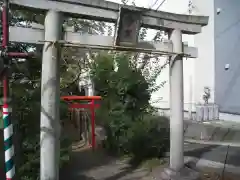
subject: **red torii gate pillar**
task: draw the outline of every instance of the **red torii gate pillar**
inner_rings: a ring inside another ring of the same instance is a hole
[[[99,104],[95,104],[95,101],[98,101],[102,99],[101,96],[63,96],[62,95],[61,100],[68,101],[66,102],[77,100],[82,101],[80,100],[89,101],[91,102],[87,104],[75,103],[73,103],[69,104],[69,108],[73,109],[74,108],[82,108],[86,109],[87,108],[91,110],[91,122],[92,140],[92,149],[94,150],[96,147],[95,130],[95,108],[101,107],[100,106]]]

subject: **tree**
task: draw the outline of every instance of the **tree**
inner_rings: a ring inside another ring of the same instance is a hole
[[[92,79],[95,85],[97,94],[103,97],[101,107],[97,116],[98,121],[101,120],[105,121],[100,123],[104,125],[107,135],[107,139],[105,142],[106,149],[113,153],[122,154],[132,154],[138,161],[152,156],[159,157],[163,154],[168,147],[169,127],[165,125],[166,121],[161,122],[164,118],[154,117],[149,110],[151,107],[149,103],[151,91],[151,83],[147,81],[141,70],[136,65],[131,53],[105,53],[97,54],[96,59],[91,71]],[[139,149],[143,150],[140,154]]]
[[[148,102],[150,98],[150,94],[147,92],[148,88],[148,85],[140,70],[132,66],[129,54],[125,53],[120,53],[117,55],[114,53],[101,53],[96,56],[91,71],[92,78],[97,94],[103,97],[102,103],[100,111],[105,113],[101,113],[101,117],[97,116],[99,120],[100,119],[105,119],[104,125],[108,134],[108,147],[111,151],[120,152],[125,151],[124,147],[127,139],[124,140],[123,136],[126,132],[130,126],[133,120],[134,121],[138,119],[144,110],[144,107],[148,105]]]
[[[126,53],[121,53],[118,55],[102,53],[97,56],[95,63],[92,69],[92,79],[96,89],[97,93],[104,98],[104,101],[108,101],[108,107],[110,107],[117,101],[124,106],[124,112],[135,118],[137,114],[141,114],[141,113],[148,104],[150,97],[149,89],[149,85],[142,73],[140,69],[133,65],[131,59],[131,55]]]

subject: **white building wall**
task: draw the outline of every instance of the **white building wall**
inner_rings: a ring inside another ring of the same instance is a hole
[[[155,106],[161,108],[170,108],[169,101],[169,67],[166,67],[161,73],[157,81],[158,84],[165,80],[167,81],[167,82],[164,87],[159,90],[159,91],[152,94],[152,101],[155,102],[158,100],[158,102],[153,104]],[[185,59],[184,62],[184,110],[188,110],[189,105],[191,97],[189,96],[190,92],[190,88],[193,92],[193,87],[191,89],[190,87],[191,84],[189,80],[190,80],[190,76],[193,76],[194,64],[195,59]],[[181,0],[181,2],[178,0],[167,0],[169,1],[165,1],[165,2],[159,10],[176,13],[183,14],[188,14],[188,4],[189,0]],[[190,35],[183,35],[183,41],[188,43],[189,46],[194,46],[194,37]],[[193,79],[193,85],[194,83],[194,77]]]
[[[194,62],[194,102],[197,103],[202,102],[202,98],[204,87],[209,87],[211,91],[211,97],[209,101],[213,103],[214,102],[215,86],[215,55],[214,48],[215,50],[214,43],[214,0],[193,0],[193,14],[198,15],[204,15],[209,16],[209,21],[208,25],[202,28],[202,33],[195,35],[194,40],[194,44],[198,49],[198,57]]]

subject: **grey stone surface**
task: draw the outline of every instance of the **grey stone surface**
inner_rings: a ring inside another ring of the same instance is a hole
[[[221,141],[236,142],[240,141],[240,127],[239,123],[220,122],[202,123],[198,123],[191,121],[185,121],[185,126],[184,124],[185,129],[184,134],[185,138],[188,138],[198,140],[202,140]]]
[[[76,151],[72,153],[71,160],[70,164],[61,171],[60,180],[67,180],[65,179],[74,180],[139,180],[147,176],[148,172],[147,170],[140,168],[135,168],[129,165],[126,160],[120,160],[109,156],[100,150],[94,151],[89,150],[91,149],[85,149],[87,150]]]
[[[222,141],[229,132],[230,130],[225,128],[221,128],[217,127],[215,132],[212,136],[211,140]]]
[[[91,20],[102,20],[107,22],[111,22],[116,21],[118,17],[118,13],[120,5],[116,3],[103,1],[101,0],[99,1],[93,0],[86,3],[82,2],[78,4],[76,0],[67,0],[68,3],[61,1],[57,1],[53,2],[49,0],[50,1],[42,0],[35,1],[29,0],[11,0],[11,3],[20,6],[25,6],[25,8],[35,8],[45,10],[54,9],[58,9],[59,11],[74,15],[75,16],[84,16]],[[147,28],[154,28],[158,29],[164,27],[170,29],[174,29],[174,28],[183,30],[183,32],[191,34],[201,33],[201,27],[208,25],[208,17],[204,16],[191,16],[182,14],[178,14],[160,11],[153,11],[148,9],[138,8],[133,6],[130,8],[137,9],[143,12],[142,25]],[[164,21],[170,22],[171,26]]]
[[[238,141],[239,143],[240,139],[240,131],[238,130],[239,131],[234,131],[234,135],[232,137],[233,141]]]
[[[229,130],[229,131],[222,140],[223,141],[235,141],[238,139],[235,139],[235,135],[238,135],[237,131],[233,130]]]
[[[177,172],[169,168],[165,168],[162,172],[163,173],[159,173],[159,177],[155,177],[156,179],[161,180],[170,180],[168,179],[175,180],[199,180],[200,178],[200,174],[196,171],[187,167],[182,168],[179,172]]]
[[[185,132],[185,137],[195,139],[210,139],[213,134],[215,133],[216,129],[216,127],[208,126],[207,126],[203,124],[191,123],[193,124],[188,124],[188,126]]]
[[[226,164],[237,167],[240,167],[240,160],[239,162],[240,156],[240,148],[238,147],[232,147],[222,146],[194,144],[185,144],[185,153],[184,155],[188,157],[194,157],[198,159],[201,159],[215,162],[224,164],[226,159]],[[227,154],[228,152],[228,156]]]

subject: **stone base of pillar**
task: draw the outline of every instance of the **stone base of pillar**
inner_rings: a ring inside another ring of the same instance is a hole
[[[179,171],[177,172],[169,168],[165,168],[160,174],[159,177],[156,177],[157,180],[200,180],[200,173],[188,167],[185,167],[183,168]]]

